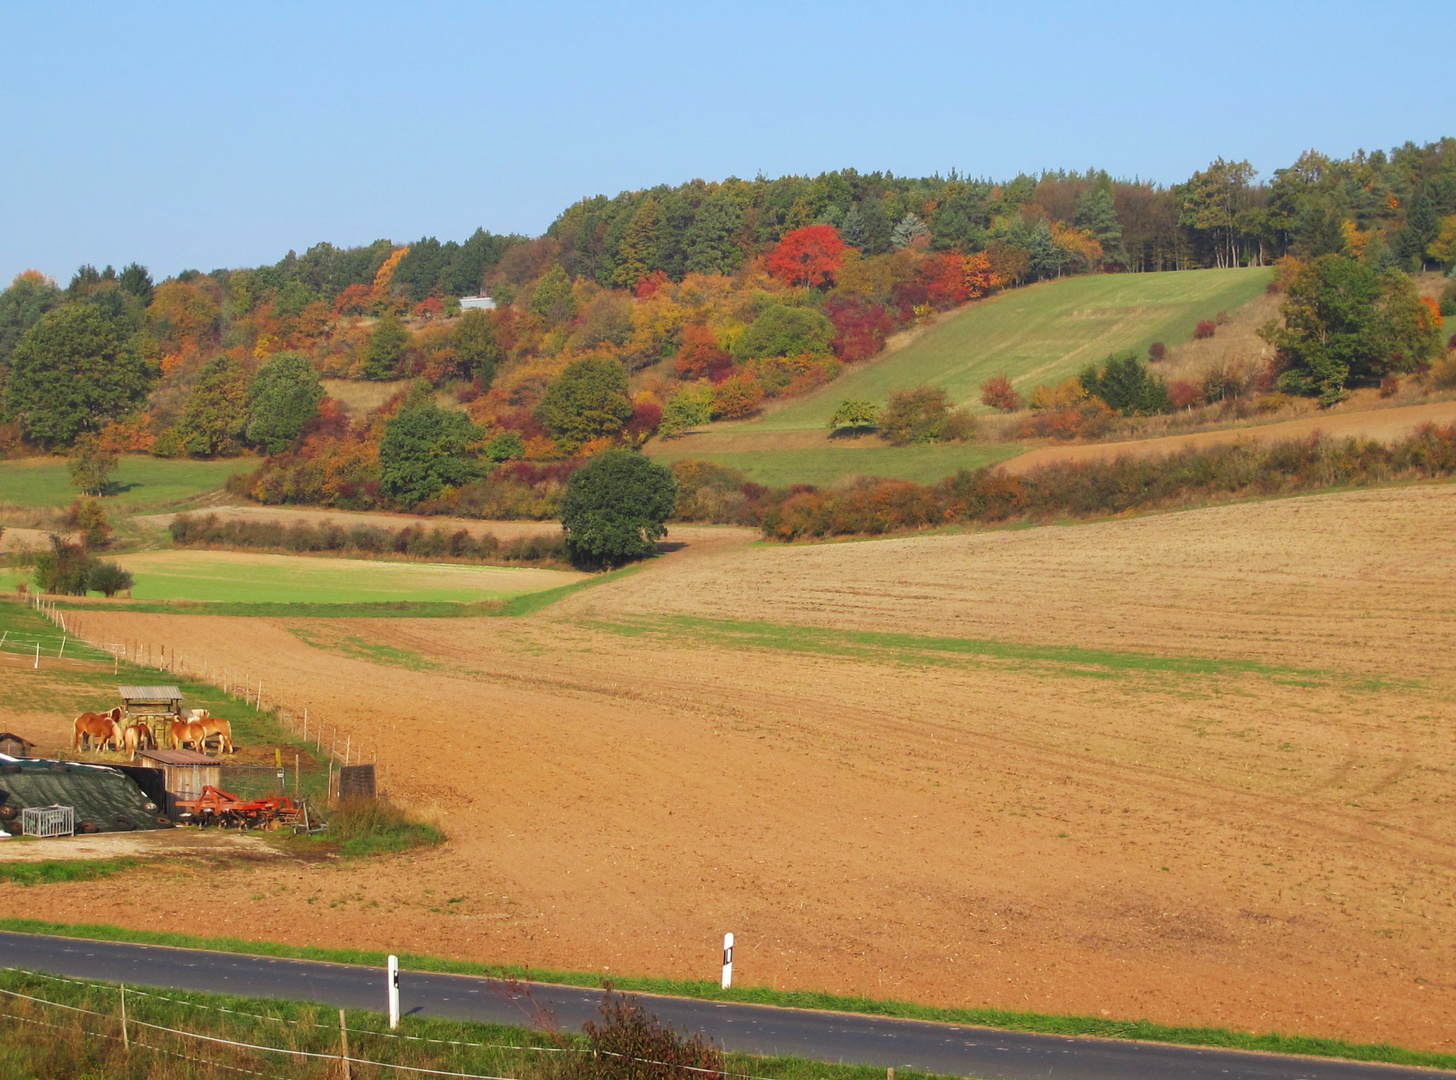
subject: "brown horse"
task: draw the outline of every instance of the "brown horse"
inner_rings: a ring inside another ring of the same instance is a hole
[[[207,741],[215,737],[218,739],[219,753],[233,753],[230,722],[222,718],[212,718],[204,711],[200,720],[194,722],[192,727],[202,727],[202,735],[197,745],[199,750],[205,750]]]
[[[150,749],[155,747],[155,739],[149,727],[143,723],[136,723],[126,727],[123,731],[123,745],[131,760],[135,760],[138,750]]]
[[[119,723],[122,713],[121,707],[115,707],[107,713],[86,712],[77,717],[74,722],[74,737],[73,750],[79,752],[92,742],[98,747],[109,743],[113,748],[119,748],[124,740]]]
[[[189,721],[178,718],[173,721],[169,730],[169,739],[173,749],[182,749],[186,743],[190,743],[200,747],[204,732],[203,724],[195,721]]]

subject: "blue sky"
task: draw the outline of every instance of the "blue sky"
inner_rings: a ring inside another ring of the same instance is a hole
[[[688,179],[818,172],[844,166],[916,175],[951,169],[1002,179],[1024,169],[1097,167],[1172,184],[1217,156],[1249,159],[1265,176],[1311,146],[1335,155],[1456,134],[1449,59],[1456,36],[1456,3],[1069,4],[551,4],[44,4],[34,0],[0,6],[0,279],[34,266],[65,282],[78,264],[144,262],[158,279],[184,268],[254,265],[325,239],[342,245],[433,236],[462,239],[477,227],[536,234],[577,197]]]

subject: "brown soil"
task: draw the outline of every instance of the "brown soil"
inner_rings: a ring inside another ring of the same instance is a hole
[[[1120,442],[1044,446],[1003,462],[1002,468],[1014,473],[1024,473],[1038,466],[1059,462],[1107,460],[1120,456],[1161,456],[1189,448],[1200,448],[1244,442],[1272,442],[1305,438],[1317,432],[1334,437],[1357,437],[1388,442],[1406,437],[1425,424],[1456,424],[1456,401],[1442,401],[1428,404],[1340,413],[1328,413],[1279,422]]]
[[[0,886],[0,902],[18,915],[152,927],[186,922],[201,889],[213,899],[204,932],[289,942],[413,951],[542,967],[715,978],[722,932],[735,931],[741,982],[910,999],[1326,1035],[1452,1051],[1456,1039],[1456,957],[1453,953],[1452,652],[1456,639],[1456,486],[1432,485],[1253,503],[1091,525],[794,547],[755,547],[723,529],[639,572],[578,593],[530,619],[352,621],[337,629],[430,658],[433,670],[393,668],[310,646],[287,630],[297,622],[99,612],[86,617],[111,636],[186,642],[195,660],[255,666],[286,698],[374,745],[394,794],[440,820],[452,838],[443,848],[389,860],[219,868],[162,889],[156,870],[80,885]],[[981,640],[957,653],[864,632]],[[771,624],[823,628],[829,635],[797,639]]]

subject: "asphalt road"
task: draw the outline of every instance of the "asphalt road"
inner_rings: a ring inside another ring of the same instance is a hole
[[[1452,1076],[1456,1073],[1136,1042],[1015,1033],[975,1027],[643,995],[647,1009],[680,1029],[700,1030],[730,1050],[917,1069],[989,1080],[1047,1078],[1094,1080],[1396,1080]],[[384,971],[346,965],[0,932],[0,965],[135,985],[320,1002],[337,1007],[387,1010]],[[401,972],[401,1012],[530,1026],[545,1012],[562,1028],[571,1031],[595,1015],[601,992],[547,984],[515,984],[475,977]]]

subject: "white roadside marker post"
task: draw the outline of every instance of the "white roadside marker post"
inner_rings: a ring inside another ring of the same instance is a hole
[[[397,955],[388,955],[388,1003],[389,1025],[391,1030],[396,1029],[399,1022],[399,969]]]
[[[723,952],[723,961],[721,981],[721,988],[726,989],[731,986],[732,976],[732,955],[734,943],[734,934],[730,932],[724,935]]]

